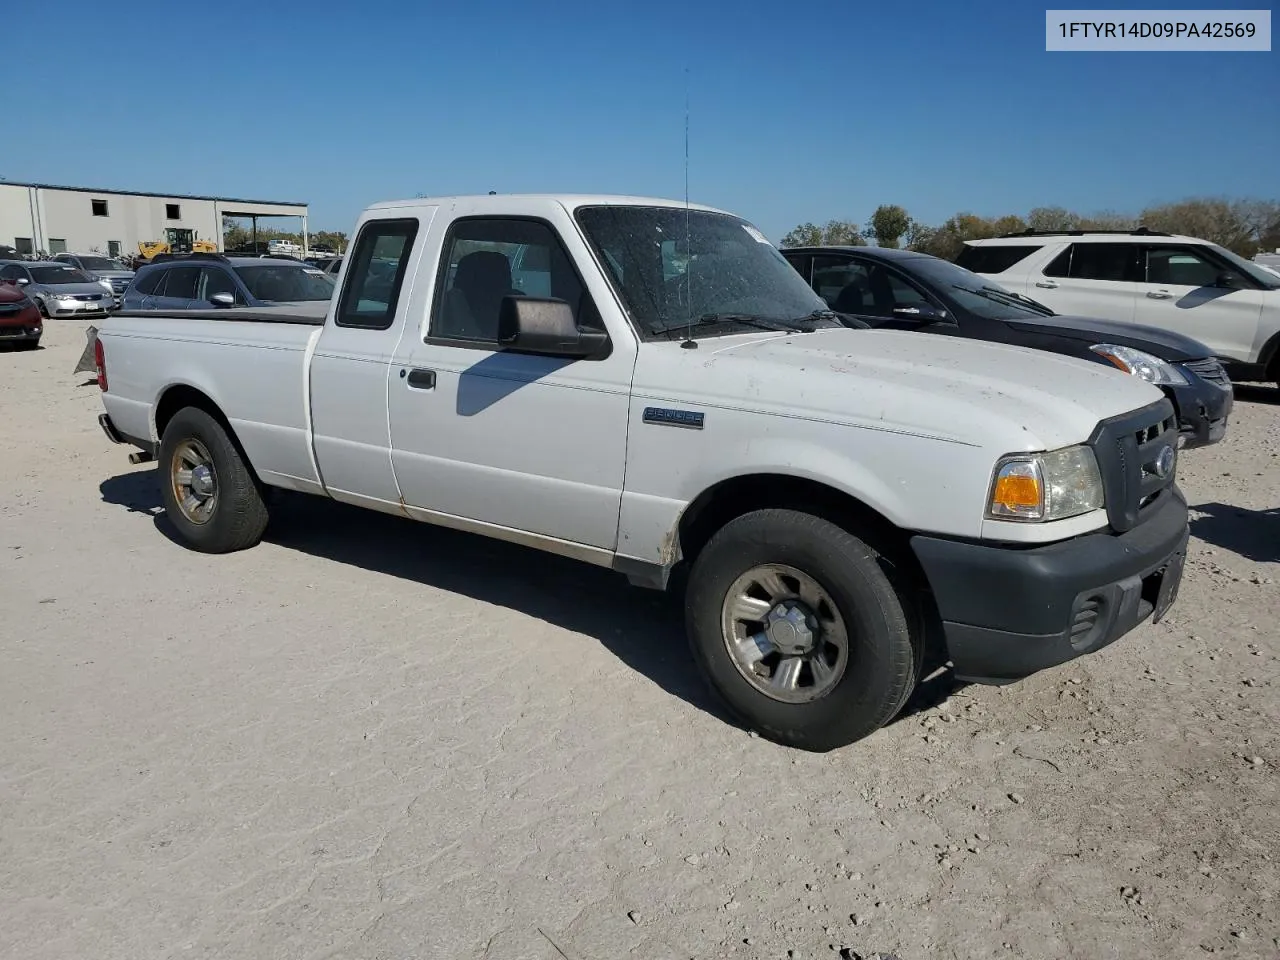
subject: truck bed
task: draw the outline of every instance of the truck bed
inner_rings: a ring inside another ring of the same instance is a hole
[[[321,327],[325,321],[325,311],[310,315],[295,308],[246,308],[148,311],[116,311],[112,316],[144,319],[165,318],[212,320],[227,322],[279,323]],[[327,303],[319,302],[327,311]]]
[[[322,490],[308,439],[308,394],[305,379],[307,353],[320,333],[324,316],[308,316],[290,308],[226,308],[212,310],[115,312],[102,321],[98,334],[106,353],[110,388],[103,401],[118,430],[132,437],[157,442],[156,403],[169,389],[188,386],[205,394],[225,414],[263,482],[310,492]]]

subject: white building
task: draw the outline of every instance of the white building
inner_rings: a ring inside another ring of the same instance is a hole
[[[11,246],[22,254],[43,251],[51,255],[62,252],[81,253],[97,252],[111,256],[138,254],[140,243],[167,242],[176,249],[190,249],[190,243],[197,240],[213,241],[223,250],[222,217],[257,218],[298,217],[303,237],[307,235],[308,206],[304,203],[242,200],[230,198],[144,193],[5,181],[0,181],[0,246]]]

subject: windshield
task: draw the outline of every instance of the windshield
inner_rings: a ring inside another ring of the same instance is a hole
[[[1035,301],[1009,291],[988,279],[950,262],[936,258],[923,256],[907,261],[912,272],[939,288],[942,293],[972,314],[988,319],[1015,320],[1054,315],[1053,311]]]
[[[39,266],[29,269],[33,280],[36,284],[51,285],[56,285],[78,283],[95,283],[93,279],[79,269],[68,266]]]
[[[300,265],[293,266],[276,262],[269,265],[236,267],[235,272],[239,275],[254,298],[264,301],[322,301],[331,299],[334,288],[334,282],[318,270]]]
[[[105,257],[89,256],[80,256],[78,259],[82,268],[91,271],[120,271],[125,269],[121,263]]]
[[[746,222],[726,214],[667,207],[609,205],[579,208],[575,216],[609,275],[634,324],[646,336],[666,335],[671,329],[710,315],[730,315],[788,323],[829,308],[759,231]],[[694,335],[706,335],[705,328]]]
[[[1227,249],[1215,244],[1209,245],[1220,255],[1226,259],[1237,269],[1268,289],[1280,289],[1280,277],[1257,263],[1245,259]]]

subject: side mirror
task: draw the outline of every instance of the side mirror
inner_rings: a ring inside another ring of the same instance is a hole
[[[1235,289],[1239,287],[1238,278],[1233,274],[1225,271],[1218,274],[1215,280],[1214,286],[1218,288],[1231,289]]]
[[[508,295],[502,300],[498,320],[498,343],[505,350],[559,357],[580,358],[598,355],[608,344],[608,336],[604,331],[584,330],[578,327],[571,307],[566,301],[552,298],[535,298]]]
[[[891,311],[894,318],[917,323],[922,325],[948,321],[946,312],[929,304],[928,303],[895,304]]]
[[[22,286],[29,284],[29,279],[25,277],[19,277],[14,281],[17,285]]]
[[[210,298],[210,302],[217,307],[235,307],[235,298],[234,294],[223,292],[213,294]]]

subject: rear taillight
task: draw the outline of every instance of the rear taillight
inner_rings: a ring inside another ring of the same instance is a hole
[[[103,344],[100,338],[95,338],[94,348],[95,364],[97,372],[97,380],[101,391],[105,392],[108,388],[105,355]]]

